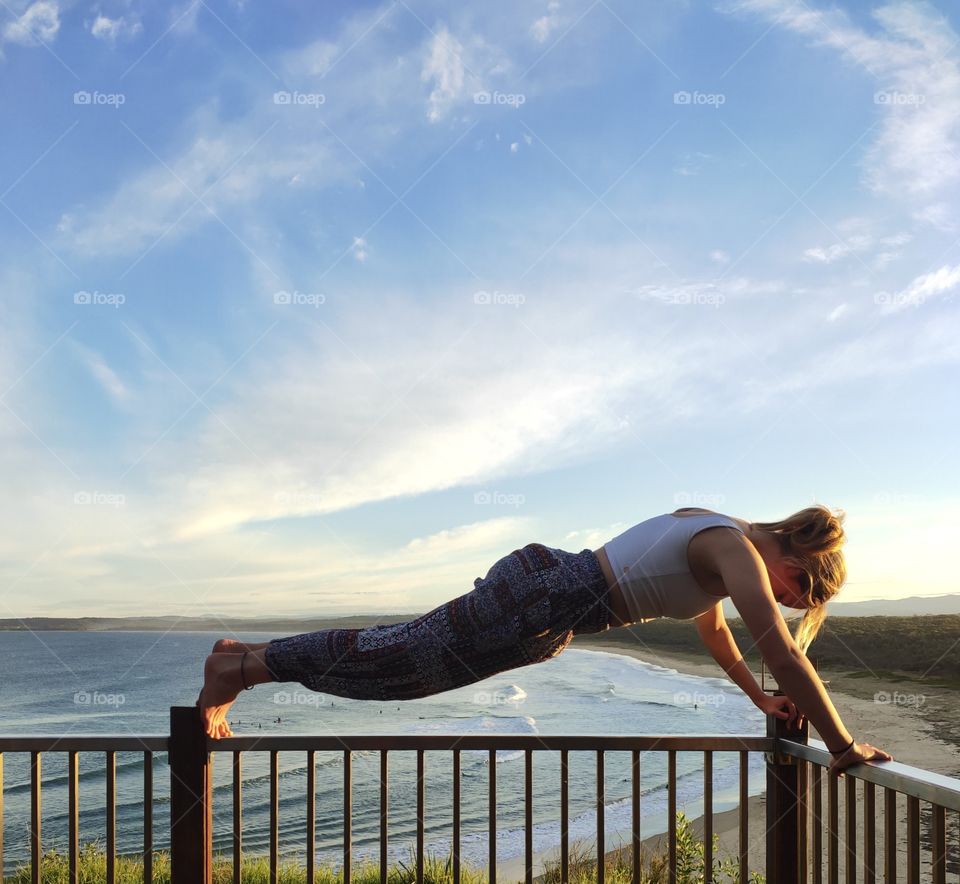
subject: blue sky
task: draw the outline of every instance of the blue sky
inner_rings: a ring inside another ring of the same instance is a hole
[[[778,518],[816,501],[847,511],[849,579],[842,600],[950,593],[957,507],[956,292],[960,282],[960,23],[948,3],[833,4],[769,0],[712,3],[543,0],[501,5],[404,2],[336,4],[4,2],[1,12],[0,367],[3,505],[0,515],[0,617],[139,614],[230,615],[421,612],[468,590],[496,559],[532,540],[572,550],[594,548],[635,522],[689,504],[756,520]]]

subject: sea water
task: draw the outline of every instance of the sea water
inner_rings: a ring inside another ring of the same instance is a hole
[[[702,678],[616,653],[568,648],[557,657],[431,697],[402,701],[363,701],[312,692],[296,683],[266,684],[240,694],[230,717],[235,735],[506,734],[534,735],[764,734],[764,715],[725,677]],[[0,685],[0,735],[166,735],[169,731],[169,706],[194,704],[202,682],[203,660],[220,634],[192,632],[0,632],[4,671]],[[483,867],[488,860],[489,752],[461,750],[461,854],[464,862]],[[316,753],[316,860],[338,869],[342,861],[344,756],[342,750]],[[354,863],[380,857],[380,752],[352,753],[352,843]],[[498,863],[522,855],[524,848],[524,752],[497,751],[496,851]],[[388,859],[410,861],[416,842],[416,751],[389,753]],[[30,754],[7,752],[4,757],[4,854],[6,875],[29,858]],[[279,753],[279,838],[282,858],[305,861],[307,753]],[[425,847],[428,854],[446,857],[452,841],[452,752],[425,751]],[[560,844],[560,752],[538,750],[533,753],[533,851],[549,851]],[[269,847],[269,752],[244,752],[243,757],[243,845],[246,854],[266,854]],[[117,845],[119,853],[138,853],[143,843],[143,752],[117,752]],[[604,753],[604,802],[605,850],[630,841],[632,804],[631,752]],[[596,751],[569,751],[569,838],[596,843]],[[42,832],[44,849],[67,850],[67,753],[47,752],[42,759]],[[104,753],[90,752],[79,755],[80,843],[105,840],[106,788]],[[666,830],[666,752],[641,752],[641,837]],[[232,837],[232,752],[214,753],[214,849],[230,853]],[[702,812],[702,752],[677,752],[677,807],[692,817]],[[165,753],[154,753],[154,848],[169,847],[169,770]],[[717,812],[737,803],[740,759],[737,751],[714,754],[714,807]],[[751,752],[748,776],[751,795],[764,791],[763,756]],[[248,632],[233,638],[263,642],[273,636]]]

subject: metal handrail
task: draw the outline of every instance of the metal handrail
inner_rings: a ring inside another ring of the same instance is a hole
[[[960,779],[947,776],[894,761],[885,761],[881,763],[865,762],[852,765],[845,770],[846,774],[858,780],[891,789],[901,794],[923,800],[950,810],[960,811]],[[828,767],[833,757],[822,741],[812,740],[806,745],[787,739],[778,739],[776,750],[786,755]]]
[[[507,734],[458,735],[326,734],[242,735],[213,741],[199,727],[199,709],[178,706],[171,710],[171,734],[0,735],[0,854],[2,858],[3,753],[30,753],[31,848],[33,880],[39,881],[41,757],[48,752],[69,755],[71,876],[76,875],[78,753],[106,752],[108,881],[115,877],[116,752],[143,752],[147,757],[144,772],[144,861],[147,881],[152,875],[152,753],[169,753],[172,807],[186,812],[172,814],[171,847],[180,881],[211,881],[212,759],[217,752],[233,755],[234,881],[240,877],[242,753],[269,752],[271,771],[271,872],[275,877],[277,864],[278,753],[306,751],[308,759],[308,809],[317,788],[313,762],[316,751],[344,753],[344,874],[350,876],[351,752],[380,751],[382,824],[381,869],[386,869],[385,825],[388,752],[417,751],[417,880],[423,880],[423,784],[425,751],[448,751],[453,753],[454,831],[459,833],[459,775],[461,750],[490,752],[490,806],[496,804],[496,750],[525,751],[526,856],[532,855],[531,786],[532,752],[560,752],[562,857],[564,875],[567,871],[568,751],[597,753],[597,806],[598,850],[603,844],[604,752],[632,752],[633,845],[639,845],[639,761],[641,752],[665,753],[668,767],[668,842],[671,873],[676,868],[676,752],[704,753],[705,858],[709,867],[712,855],[712,752],[740,753],[740,858],[742,875],[747,869],[746,760],[749,753],[764,752],[767,764],[767,874],[782,875],[784,868],[804,868],[812,855],[817,875],[825,822],[831,878],[837,873],[841,846],[847,861],[847,877],[861,860],[854,845],[857,813],[856,780],[864,783],[864,868],[874,878],[874,787],[884,788],[885,867],[889,875],[895,864],[896,795],[907,797],[907,836],[908,880],[920,880],[920,800],[932,804],[932,880],[943,883],[946,869],[946,811],[960,811],[960,779],[893,761],[852,765],[845,770],[847,816],[843,838],[838,828],[838,784],[831,778],[826,817],[821,808],[820,788],[833,757],[820,740],[808,740],[807,725],[791,731],[782,720],[768,716],[767,734],[627,735],[590,734],[547,736]],[[495,817],[492,813],[489,832],[491,880],[495,880]],[[455,846],[455,878],[459,879],[459,851]],[[308,878],[313,876],[313,852],[310,846]],[[316,820],[309,815],[307,832],[312,832]],[[598,880],[603,881],[603,864],[598,862]],[[634,878],[640,874],[634,849]],[[808,854],[808,833],[814,850]]]

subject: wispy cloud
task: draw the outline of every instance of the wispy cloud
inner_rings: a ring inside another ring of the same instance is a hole
[[[850,15],[840,8],[821,9],[791,0],[737,0],[723,6],[727,12],[752,13],[771,23],[771,27],[789,30],[811,39],[816,46],[829,47],[870,76],[874,85],[872,100],[882,121],[880,133],[864,158],[866,183],[876,193],[902,199],[913,205],[919,216],[945,229],[954,229],[958,200],[944,201],[945,192],[955,193],[960,179],[960,44],[950,21],[929,3],[895,2],[874,9],[871,14],[882,30],[872,34],[852,21]]]
[[[906,288],[893,294],[885,292],[879,293],[877,297],[883,314],[898,313],[906,309],[918,307],[933,299],[952,295],[960,284],[960,265],[944,266],[935,271],[918,276]]]

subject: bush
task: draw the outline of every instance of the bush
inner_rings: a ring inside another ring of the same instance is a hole
[[[685,815],[677,812],[677,884],[703,884],[704,844],[695,838]],[[106,855],[100,843],[89,843],[80,850],[78,864],[80,884],[102,884],[106,879]],[[593,884],[597,877],[596,855],[584,847],[573,845],[569,861],[569,884]],[[630,884],[632,877],[632,849],[622,845],[604,860],[605,881],[611,884]],[[640,848],[641,884],[658,884],[669,881],[668,854],[664,851],[648,855]],[[68,858],[53,849],[43,854],[41,884],[69,884]],[[424,884],[453,884],[453,860],[452,851],[444,860],[428,853],[424,857]],[[718,884],[740,884],[738,858],[719,858],[719,837],[714,833],[714,880]],[[117,856],[115,866],[117,884],[143,884],[143,856]],[[246,884],[269,884],[269,860],[265,857],[250,857],[243,860],[242,881]],[[412,884],[416,879],[416,855],[411,849],[409,862],[399,861],[387,871],[389,884]],[[357,884],[380,884],[379,862],[367,859],[351,868],[351,881]],[[306,869],[299,861],[280,862],[278,870],[278,884],[306,884]],[[153,856],[153,881],[157,884],[171,884],[170,856],[168,851],[156,851]],[[213,884],[232,884],[233,864],[229,856],[215,855],[213,865]],[[461,862],[461,884],[486,884],[486,869],[476,869]],[[315,869],[315,884],[342,884],[342,872],[321,865]],[[542,884],[561,884],[559,860],[547,860],[543,874],[537,879]],[[3,879],[4,884],[30,884],[30,868],[27,864]],[[756,872],[750,874],[749,884],[762,884],[764,878]]]

